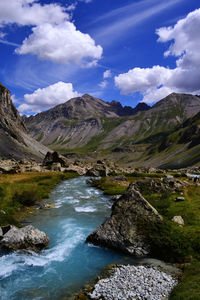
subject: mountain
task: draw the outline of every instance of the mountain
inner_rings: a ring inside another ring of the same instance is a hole
[[[196,115],[188,119],[181,125],[176,128],[170,133],[163,137],[162,141],[159,146],[159,151],[165,153],[166,158],[169,157],[169,159],[165,159],[165,163],[161,166],[165,168],[172,168],[187,167],[195,164],[200,162],[200,111]],[[170,153],[174,153],[174,155],[169,155]]]
[[[80,148],[86,145],[90,142],[92,138],[95,138],[105,134],[104,131],[109,131],[124,121],[123,117],[130,115],[134,115],[139,111],[144,111],[150,109],[150,107],[144,103],[140,104],[134,109],[128,106],[123,107],[119,102],[113,101],[109,103],[86,94],[81,97],[74,98],[49,110],[24,119],[25,123],[33,137],[44,144],[52,147],[52,149],[60,150],[68,148],[71,149]]]
[[[0,147],[0,158],[11,158],[20,159],[24,158],[33,159],[41,159],[45,155],[48,150],[46,147],[40,144],[36,141],[29,135],[21,117],[12,102],[9,90],[0,83],[0,142],[1,140]]]
[[[108,103],[88,95],[72,99],[47,111],[25,119],[25,123],[33,137],[40,141],[51,148],[65,154],[70,152],[87,155],[90,153],[96,153],[95,156],[106,157],[124,164],[132,164],[136,166],[147,166],[180,167],[184,165],[184,160],[176,160],[180,152],[187,155],[188,147],[199,140],[195,138],[193,134],[194,119],[199,117],[194,117],[200,110],[200,97],[191,95],[172,93],[152,106],[151,108],[145,104],[141,103],[134,109],[130,107],[122,107],[121,104],[115,101]],[[176,137],[178,131],[182,137],[182,141]],[[191,136],[191,142],[186,139],[187,135]]]

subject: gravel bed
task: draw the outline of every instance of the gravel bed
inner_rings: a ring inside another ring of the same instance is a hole
[[[168,299],[169,294],[172,290],[178,283],[172,276],[165,273],[159,270],[155,267],[145,266],[132,266],[130,265],[126,266],[122,265],[122,266],[115,267],[111,270],[111,274],[109,278],[99,280],[95,286],[93,292],[88,294],[91,299],[121,300],[143,299],[150,300],[155,300]]]

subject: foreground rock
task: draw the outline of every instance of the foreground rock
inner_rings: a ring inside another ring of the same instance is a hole
[[[88,295],[92,299],[120,300],[139,299],[143,299],[160,300],[168,297],[172,290],[178,283],[172,276],[165,273],[161,271],[154,267],[142,266],[122,266],[117,267],[113,268],[111,275],[109,278],[99,280],[95,286],[93,292]]]
[[[0,231],[0,246],[15,250],[29,250],[37,252],[48,246],[49,241],[49,237],[43,232],[37,229],[31,225],[26,226],[22,228],[18,228],[14,226],[10,225],[4,227],[2,227]]]
[[[148,222],[149,225],[161,222],[162,218],[158,213],[142,196],[137,190],[135,190],[134,184],[131,184],[125,193],[113,204],[111,217],[98,227],[92,234],[88,236],[86,241],[94,244],[123,251],[129,254],[140,257],[147,256],[150,252],[150,246],[146,239],[144,234],[141,229],[143,222]]]

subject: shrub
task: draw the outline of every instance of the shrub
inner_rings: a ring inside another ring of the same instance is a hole
[[[16,192],[13,197],[13,200],[16,201],[25,206],[32,206],[36,204],[40,199],[40,198],[37,191],[35,190],[26,190],[24,191],[20,193],[21,192]]]

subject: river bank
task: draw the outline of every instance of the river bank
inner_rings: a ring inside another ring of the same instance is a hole
[[[2,174],[0,177],[0,226],[10,225],[21,226],[20,222],[27,216],[35,211],[38,207],[42,207],[42,200],[47,199],[49,196],[52,189],[60,182],[64,180],[70,179],[78,176],[78,174],[74,172],[67,172],[63,173],[57,172],[52,172],[30,172],[14,174]]]

